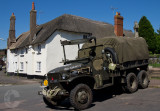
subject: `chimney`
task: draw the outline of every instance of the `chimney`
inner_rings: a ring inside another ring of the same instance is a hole
[[[135,37],[139,37],[139,31],[138,33],[139,26],[137,22],[138,21],[135,21],[134,26]]]
[[[116,11],[116,15],[114,17],[114,32],[116,36],[123,36],[123,17],[119,15],[121,14],[117,12]]]
[[[30,40],[29,38],[30,44],[33,40],[33,39],[36,29],[36,15],[37,11],[35,10],[35,6],[33,1],[32,3],[32,10],[30,12]]]
[[[7,43],[7,47],[9,48],[12,44],[16,42],[15,31],[15,22],[16,18],[14,14],[13,12],[10,18],[10,23],[9,36]]]

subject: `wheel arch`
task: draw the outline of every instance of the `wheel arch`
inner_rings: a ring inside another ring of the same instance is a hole
[[[86,75],[80,77],[78,77],[80,76],[69,79],[69,86],[72,88],[76,86],[78,84],[82,83],[88,85],[92,90],[94,88],[95,80],[92,76]]]

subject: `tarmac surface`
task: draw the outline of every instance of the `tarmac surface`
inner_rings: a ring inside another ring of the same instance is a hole
[[[107,89],[100,90],[94,93],[94,99],[92,105],[91,103],[91,107],[83,111],[132,111],[160,111],[160,104],[159,106],[160,100],[160,88],[148,88],[146,89],[140,89],[136,92],[132,94],[121,93],[121,92],[115,90]],[[18,85],[4,86],[0,86],[0,111],[73,111],[75,110],[70,104],[68,99],[64,100],[61,105],[56,107],[50,107],[46,106],[44,102],[43,103],[42,95],[38,95],[37,92],[41,89],[40,84],[35,83],[33,84]]]
[[[62,102],[60,106],[51,108],[45,105],[45,103],[44,103],[41,95],[38,95],[38,91],[42,90],[42,87],[39,85],[42,80],[34,79],[28,79],[25,77],[12,76],[8,76],[3,72],[5,71],[0,71],[0,111],[61,111],[59,110],[67,111],[71,111],[75,110],[70,104],[68,99]],[[160,88],[158,88],[160,84],[160,79],[151,79],[150,86],[149,88],[145,89],[140,89],[136,92],[132,94],[127,94],[118,89],[113,87],[100,90],[94,92],[94,96],[93,102],[90,108],[89,108],[84,111],[107,111],[105,110],[112,111],[160,111],[160,104],[159,106],[160,100]]]

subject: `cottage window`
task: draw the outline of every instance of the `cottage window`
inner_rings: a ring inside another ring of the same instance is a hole
[[[24,50],[22,48],[21,50],[21,54],[24,54]]]
[[[15,56],[17,56],[18,50],[19,49],[16,49],[14,50]]]
[[[17,62],[15,62],[15,69],[17,72]]]
[[[23,62],[20,62],[21,67],[20,65],[21,70],[19,71],[23,71],[24,67]]]
[[[26,54],[28,53],[28,48],[25,48]]]
[[[18,53],[18,49],[15,49],[15,53],[17,54]]]
[[[37,62],[37,72],[40,72],[41,70],[41,62]]]
[[[24,49],[19,50],[22,51],[19,53],[21,53],[20,57],[24,57]]]
[[[41,52],[41,45],[39,43],[38,48],[38,54],[42,53]]]

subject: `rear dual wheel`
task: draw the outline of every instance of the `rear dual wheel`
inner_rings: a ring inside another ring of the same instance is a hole
[[[138,83],[139,87],[143,89],[147,88],[149,84],[149,80],[147,72],[145,70],[141,70],[138,74],[137,79],[138,77]]]
[[[132,93],[137,91],[138,87],[138,81],[136,75],[133,73],[129,73],[126,78],[126,88],[127,92]]]

